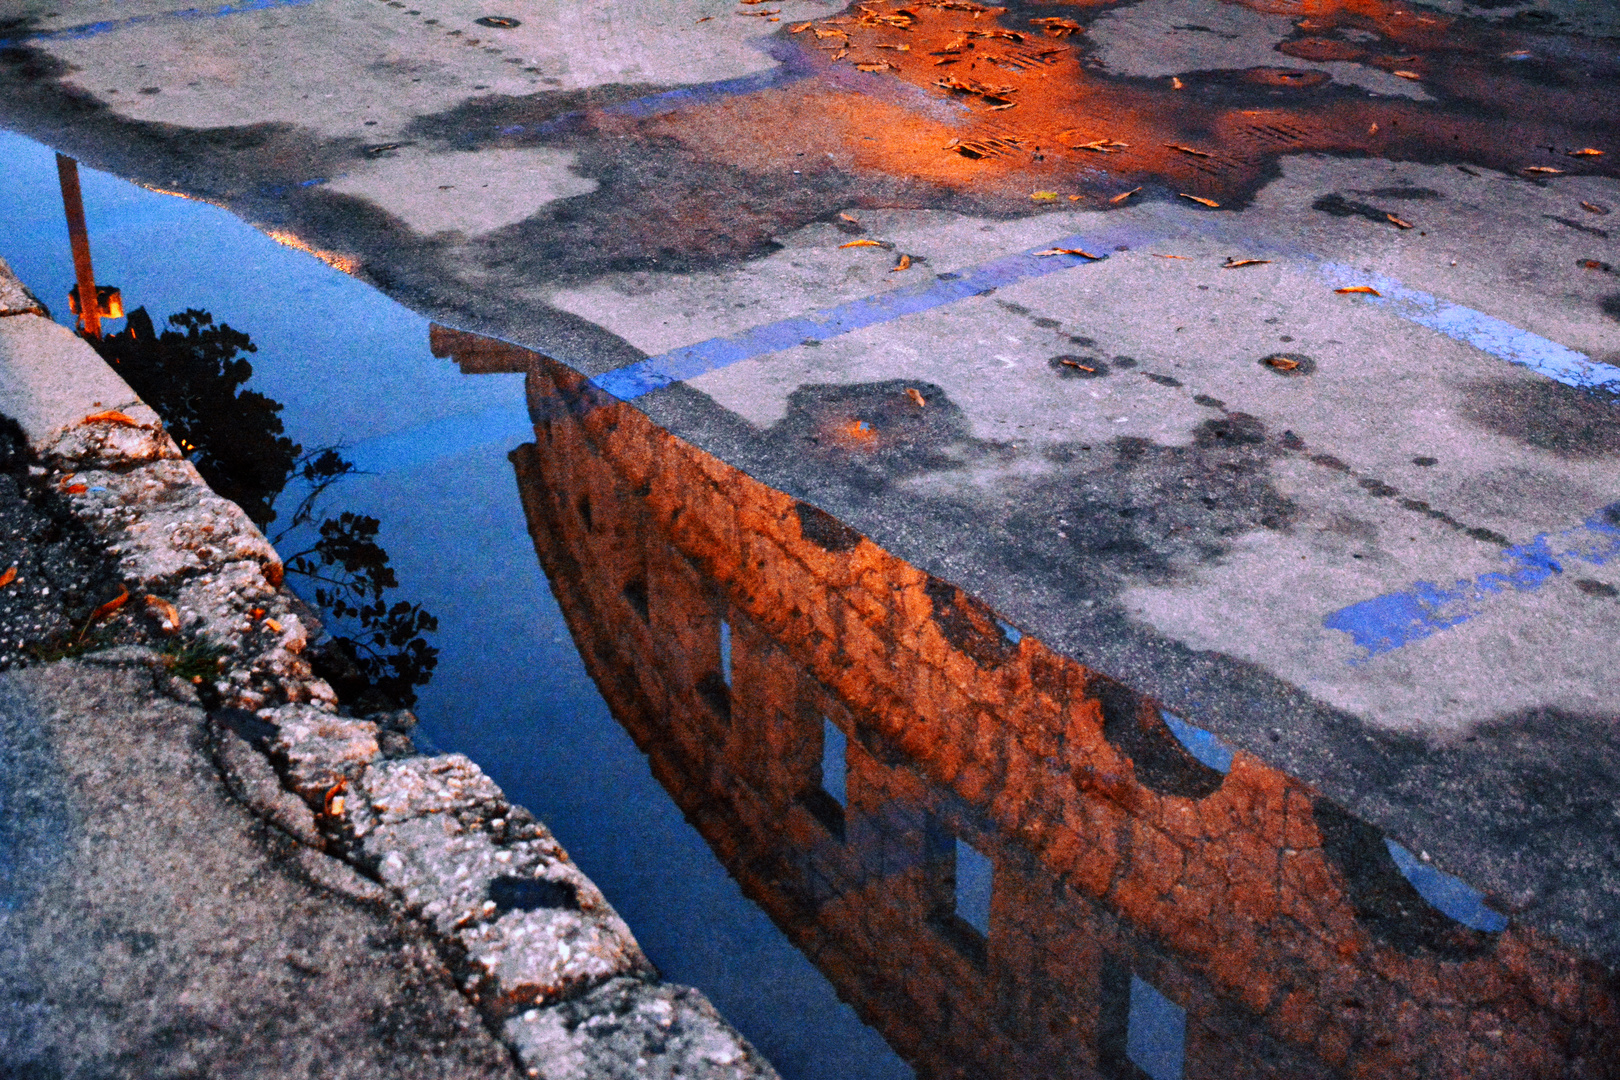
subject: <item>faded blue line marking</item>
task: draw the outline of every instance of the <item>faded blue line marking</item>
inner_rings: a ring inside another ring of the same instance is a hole
[[[1444,872],[1419,858],[1403,846],[1386,837],[1385,844],[1398,870],[1431,906],[1458,922],[1475,930],[1496,933],[1506,929],[1509,924],[1508,917],[1487,906],[1483,894],[1459,878]]]
[[[955,273],[939,275],[933,282],[906,287],[844,303],[821,311],[756,327],[728,337],[715,338],[643,360],[596,377],[592,384],[624,402],[754,357],[799,346],[805,339],[824,340],[942,306],[995,289],[1092,262],[1082,257],[1065,255],[1036,257],[1032,250]],[[1073,235],[1047,246],[1081,248],[1087,241]]]
[[[224,4],[217,7],[184,9],[176,11],[152,13],[52,30],[37,31],[12,38],[0,39],[0,49],[30,41],[58,39],[74,40],[92,37],[151,22],[167,19],[190,20],[221,17],[261,10],[304,5],[315,0],[244,0],[239,3]]]
[[[1582,353],[1491,316],[1408,287],[1393,278],[1357,270],[1343,264],[1323,263],[1318,270],[1334,286],[1369,285],[1379,290],[1381,296],[1362,295],[1360,300],[1505,360],[1527,367],[1555,380],[1581,389],[1606,389],[1620,393],[1620,368],[1591,359]]]
[[[365,440],[342,448],[342,453],[355,464],[357,471],[374,474],[405,471],[457,454],[497,444],[513,447],[534,438],[533,422],[525,405],[515,404],[432,420],[403,430]]]
[[[1166,711],[1161,709],[1161,717],[1179,742],[1198,760],[1207,766],[1223,774],[1229,774],[1232,766],[1234,755],[1230,747],[1211,732],[1193,725]]]
[[[1471,581],[1461,580],[1449,587],[1419,581],[1406,590],[1370,599],[1333,612],[1322,619],[1324,627],[1349,633],[1356,644],[1368,652],[1349,661],[1352,666],[1364,665],[1377,656],[1468,621],[1483,612],[1488,601],[1511,590],[1525,592],[1537,589],[1572,562],[1601,566],[1620,557],[1620,502],[1601,510],[1578,527],[1556,534],[1544,534],[1501,553],[1508,569],[1481,574]]]

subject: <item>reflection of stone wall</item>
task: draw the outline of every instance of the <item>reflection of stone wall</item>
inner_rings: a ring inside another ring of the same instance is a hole
[[[617,717],[649,755],[655,773],[739,881],[857,1008],[924,1076],[1131,1076],[1123,1051],[1125,997],[1133,970],[1187,1011],[1186,1076],[1613,1076],[1620,1053],[1615,990],[1602,971],[1516,925],[1497,935],[1469,930],[1429,908],[1394,869],[1376,834],[1297,782],[1239,751],[1225,776],[1187,755],[1150,704],[1026,636],[1014,643],[984,606],[808,507],[670,436],[629,406],[589,399],[580,376],[516,347],[436,328],[433,347],[471,370],[526,370],[538,441],[513,453],[531,533],[586,662]],[[996,864],[988,940],[951,919],[954,836],[973,844]],[[840,814],[819,791],[823,716],[848,735],[848,807]],[[721,620],[732,628],[730,686],[721,669]]]

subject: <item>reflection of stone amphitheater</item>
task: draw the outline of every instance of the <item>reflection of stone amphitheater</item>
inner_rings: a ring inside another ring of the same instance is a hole
[[[631,407],[588,399],[579,374],[516,346],[435,328],[433,346],[470,372],[525,371],[538,440],[512,453],[535,547],[594,679],[664,785],[740,883],[922,1077],[1143,1077],[1140,1029],[1157,1024],[1160,1048],[1182,1029],[1186,1077],[1547,1077],[1615,1075],[1620,1056],[1620,1011],[1611,977],[1544,936],[1512,924],[1498,933],[1468,928],[1435,910],[1406,882],[1377,832],[1246,753],[1192,755],[1149,703],[1013,630],[972,598],[902,562],[818,510],[763,485],[663,431]],[[988,898],[974,889],[978,863],[987,869]]]

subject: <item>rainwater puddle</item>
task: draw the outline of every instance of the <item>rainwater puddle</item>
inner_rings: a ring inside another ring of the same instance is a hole
[[[371,515],[399,582],[394,594],[436,616],[437,667],[414,687],[425,734],[441,748],[464,751],[547,822],[618,907],[666,978],[698,986],[790,1078],[937,1077],[1135,1077],[1319,1075],[1531,1075],[1565,1045],[1603,1048],[1612,992],[1560,947],[1483,907],[1479,896],[1296,782],[1048,649],[952,586],[922,573],[815,510],[702,454],[543,355],[435,325],[216,210],[85,173],[97,276],[160,317],[194,307],[253,335],[253,388],[285,404],[287,434],[306,448],[331,445],[368,472],[339,478],[322,511]],[[24,195],[5,207],[4,257],[50,301],[72,280],[49,151],[6,135],[0,145]]]

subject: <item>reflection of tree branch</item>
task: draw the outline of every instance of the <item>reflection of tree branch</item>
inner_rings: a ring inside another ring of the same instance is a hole
[[[313,582],[316,604],[336,619],[354,622],[356,635],[343,637],[361,671],[376,689],[405,706],[415,702],[415,688],[429,681],[439,653],[421,635],[437,630],[437,620],[419,606],[402,600],[388,606],[383,593],[399,586],[387,553],[378,541],[379,520],[347,511],[321,519],[319,505],[332,485],[357,471],[335,445],[306,452],[283,433],[282,404],[242,386],[252,377],[252,365],[241,355],[257,351],[248,336],[222,323],[216,326],[209,312],[192,309],[171,316],[160,336],[144,307],[129,313],[124,332],[89,341],[163,419],[168,429],[213,489],[240,505],[262,529],[278,518],[275,504],[294,475],[309,486],[272,542],[278,544],[300,527],[315,526],[316,538],[308,546],[283,560],[289,571]]]

